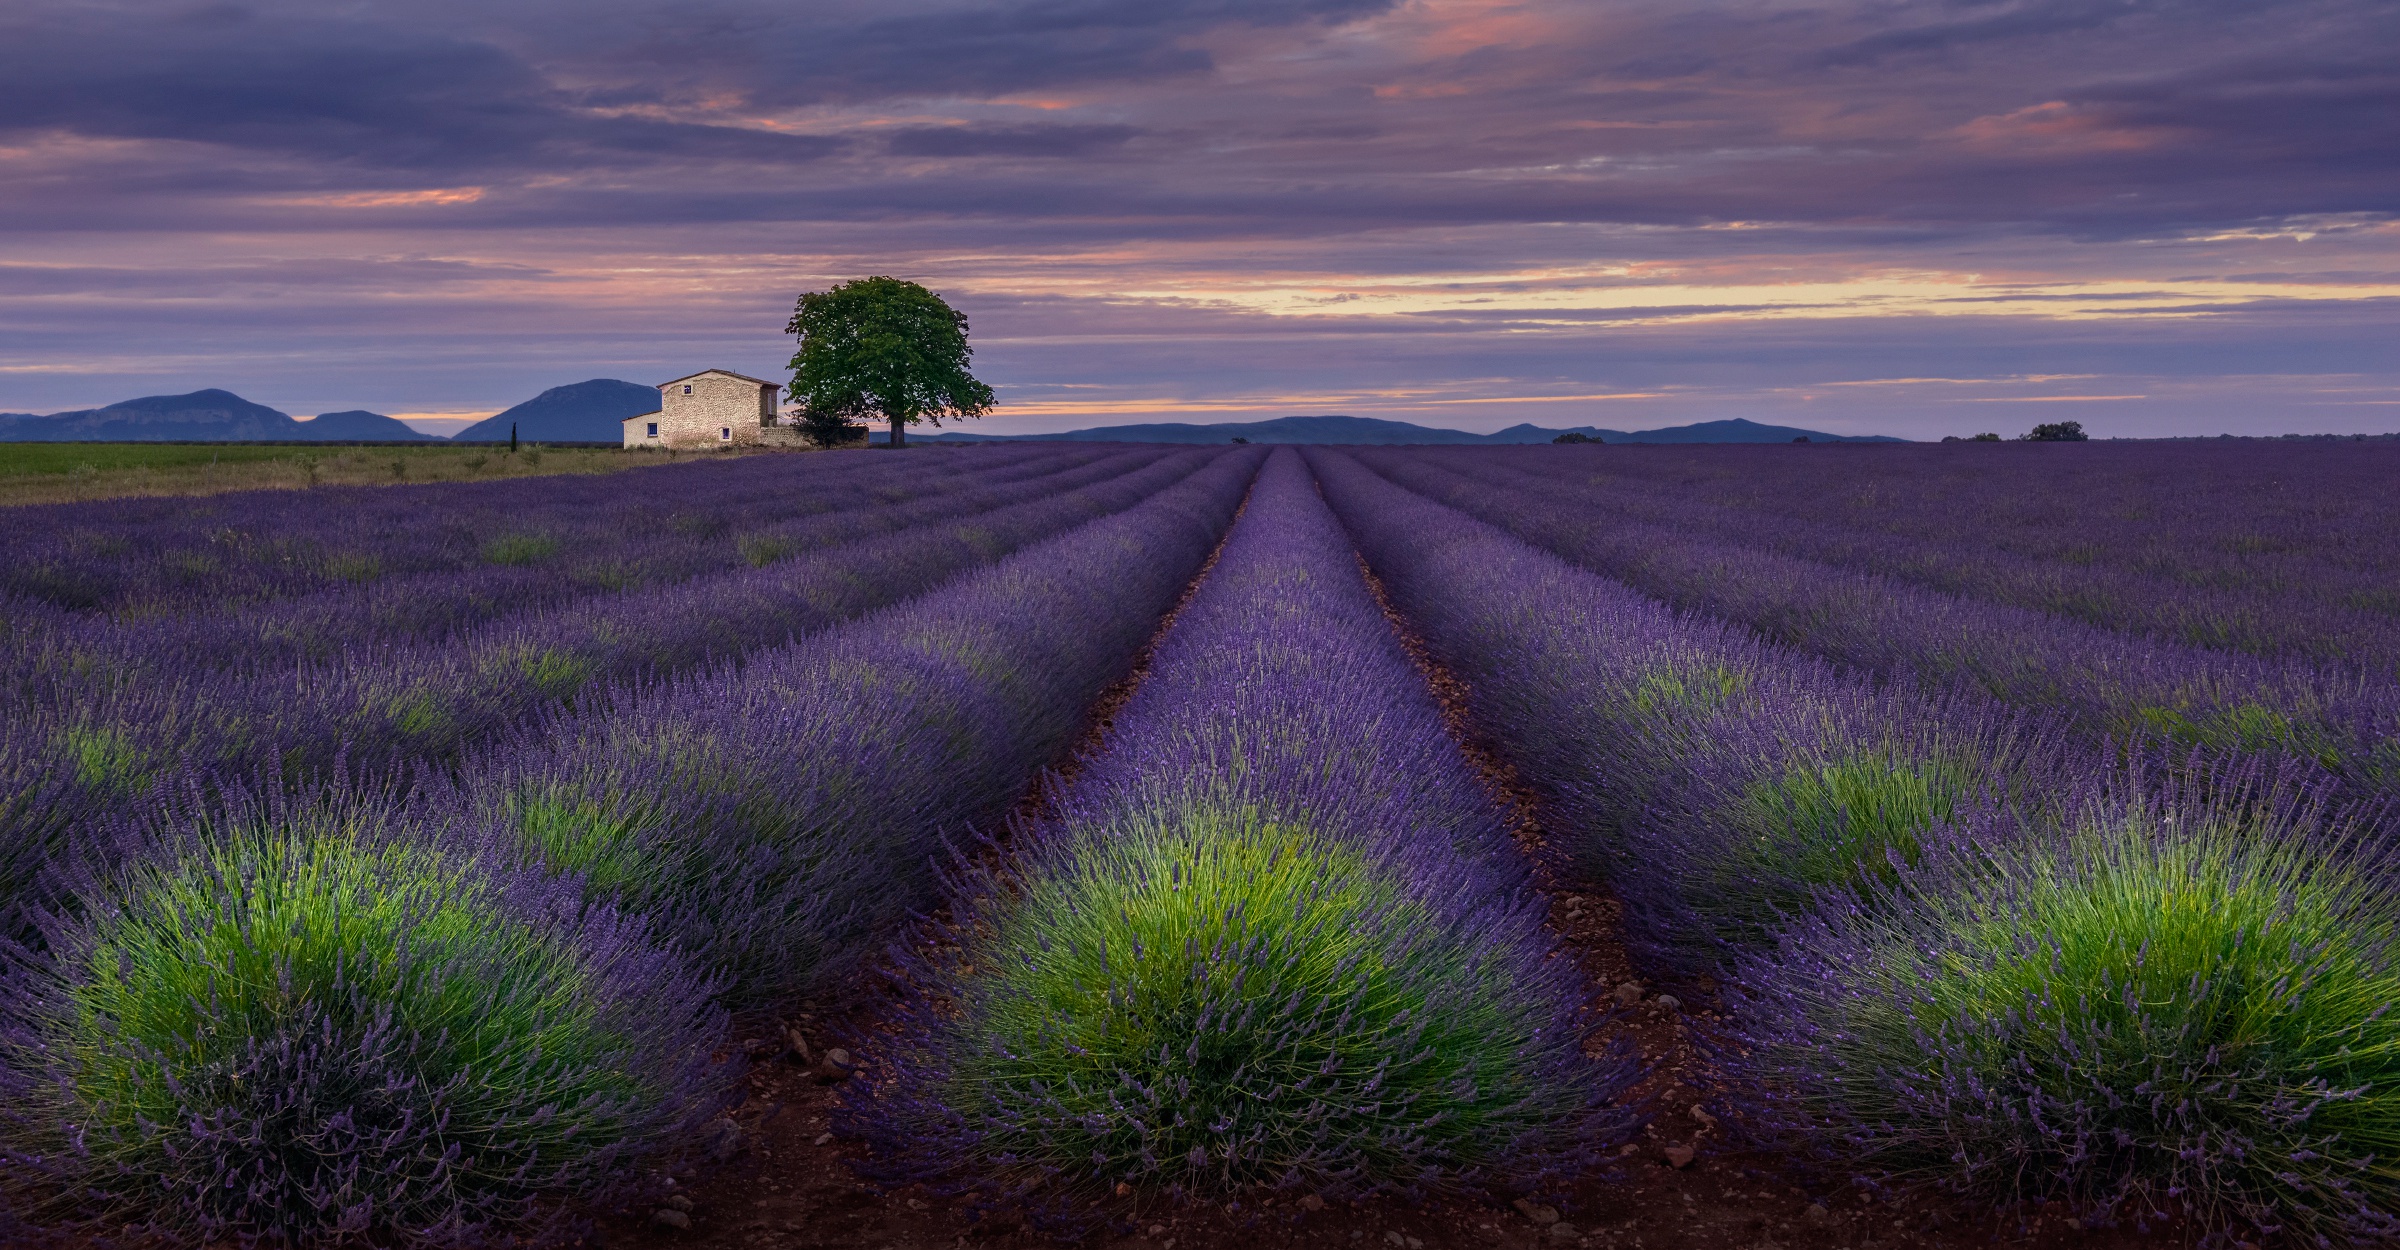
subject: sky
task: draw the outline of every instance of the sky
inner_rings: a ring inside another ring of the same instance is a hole
[[[1921,439],[2077,419],[2097,436],[2400,431],[2400,5],[2387,0],[436,0],[175,5],[11,0],[0,23],[0,411],[47,412],[217,386],[298,415],[366,407],[443,433],[556,385],[604,375],[653,384],[710,366],[788,378],[785,324],[798,294],[871,273],[923,281],[970,317],[976,370],[1000,395],[988,433],[1342,412],[1482,431],[1523,423],[1638,429],[1731,417]]]

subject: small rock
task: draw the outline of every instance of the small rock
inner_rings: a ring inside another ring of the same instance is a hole
[[[1148,1229],[1149,1235],[1154,1237],[1166,1232],[1164,1224],[1154,1224]]]
[[[1695,1104],[1689,1110],[1689,1115],[1691,1119],[1707,1127],[1714,1127],[1717,1123],[1717,1118],[1708,1112],[1700,1105]]]
[[[683,1212],[688,1212],[694,1209],[694,1201],[686,1195],[678,1193],[671,1195],[664,1200],[662,1205]]]
[[[1114,1191],[1117,1197],[1129,1197],[1133,1192],[1133,1188],[1128,1183],[1120,1182],[1115,1187]]]
[[[1553,1223],[1548,1230],[1548,1236],[1551,1241],[1561,1243],[1579,1241],[1582,1236],[1582,1232],[1570,1223]]]
[[[1512,1204],[1517,1211],[1536,1225],[1555,1225],[1560,1219],[1560,1213],[1551,1206],[1533,1203],[1530,1199],[1519,1198]]]
[[[690,1216],[683,1211],[667,1207],[663,1207],[653,1211],[652,1220],[653,1224],[679,1229],[689,1230],[691,1224]]]
[[[1303,1196],[1298,1200],[1297,1205],[1304,1210],[1314,1212],[1323,1210],[1326,1204],[1323,1198],[1316,1194],[1312,1193]]]
[[[1693,1160],[1696,1152],[1689,1146],[1674,1145],[1665,1148],[1664,1152],[1667,1162],[1676,1169],[1686,1168]]]
[[[1617,986],[1614,992],[1615,1000],[1621,1005],[1629,1006],[1641,1000],[1643,993],[1642,987],[1636,982],[1628,981]]]
[[[802,1033],[796,1028],[787,1029],[791,1057],[800,1064],[806,1065],[814,1063],[814,1057]]]
[[[813,1141],[812,1144],[819,1147],[826,1145],[834,1140],[834,1135],[829,1132],[819,1134]]]
[[[922,1200],[913,1198],[906,1199],[906,1206],[912,1210],[923,1210],[927,1209],[928,1204]]]
[[[739,1125],[728,1116],[712,1122],[708,1129],[707,1152],[712,1160],[721,1163],[729,1160],[745,1148],[745,1136]]]
[[[1620,1157],[1628,1157],[1638,1152],[1639,1146],[1633,1143],[1628,1143],[1621,1147],[1618,1152]]]
[[[1804,1223],[1818,1225],[1826,1223],[1830,1217],[1829,1209],[1819,1203],[1812,1203],[1804,1210],[1802,1218]]]
[[[852,1073],[856,1065],[849,1052],[841,1048],[828,1048],[815,1070],[816,1078],[823,1083],[832,1083],[847,1079]]]
[[[1385,1235],[1385,1239],[1388,1244],[1398,1247],[1405,1247],[1407,1239],[1404,1235],[1396,1230],[1390,1230]]]
[[[1658,1006],[1669,1011],[1679,1010],[1682,1005],[1680,999],[1675,996],[1667,994],[1661,994],[1655,1000]]]

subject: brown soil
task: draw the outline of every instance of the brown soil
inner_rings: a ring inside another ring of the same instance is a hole
[[[1312,1247],[1406,1250],[1577,1246],[1618,1250],[1848,1250],[1948,1250],[2003,1245],[2022,1250],[2124,1250],[2184,1247],[2194,1239],[2183,1231],[2084,1230],[2055,1215],[1996,1216],[1925,1197],[1883,1202],[1839,1186],[1806,1188],[1788,1178],[1779,1158],[1723,1146],[1721,1128],[1695,1112],[1711,1080],[1691,1041],[1714,1017],[1703,987],[1669,987],[1685,1003],[1670,1007],[1645,983],[1642,998],[1593,1037],[1594,1052],[1622,1040],[1639,1049],[1652,1075],[1639,1091],[1653,1114],[1615,1176],[1580,1185],[1562,1210],[1457,1202],[1413,1206],[1389,1200],[1332,1204],[1289,1200],[1239,1212],[1195,1205],[1154,1211],[1136,1220],[1131,1231],[1096,1234],[1084,1244],[1106,1250],[1277,1250]],[[683,1180],[689,1228],[661,1224],[650,1207],[611,1212],[596,1230],[603,1245],[655,1248],[954,1247],[1001,1250],[1059,1244],[1010,1217],[980,1220],[919,1188],[879,1193],[848,1166],[864,1152],[829,1133],[838,1093],[821,1061],[827,1038],[868,1035],[869,1016],[818,1019],[804,1015],[793,1022],[809,1051],[805,1056],[763,1033],[753,1048],[767,1058],[754,1073],[741,1153],[720,1168]],[[1537,864],[1547,863],[1539,798],[1479,733],[1467,713],[1466,685],[1436,662],[1369,573],[1369,584],[1442,703],[1453,731],[1515,817],[1515,836]],[[1639,978],[1618,940],[1616,902],[1588,883],[1556,881],[1544,871],[1536,881],[1552,898],[1554,928],[1597,986],[1622,986]],[[1096,746],[1149,660],[1145,650],[1141,666],[1100,705],[1079,756]]]

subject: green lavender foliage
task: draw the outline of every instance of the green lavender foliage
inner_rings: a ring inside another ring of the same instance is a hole
[[[1149,1187],[1224,1193],[1255,1185],[1340,1182],[1352,1170],[1389,1177],[1435,1166],[1457,1169],[1553,1124],[1549,1076],[1527,1059],[1557,1010],[1514,976],[1510,964],[1410,894],[1404,870],[1307,830],[1240,811],[1198,811],[1108,831],[991,917],[991,939],[975,948],[991,975],[968,980],[944,1101],[965,1111],[995,1168],[1027,1178],[1062,1170]]]
[[[540,1202],[617,1180],[632,1160],[668,1145],[721,1102],[724,1077],[709,1055],[724,1033],[706,984],[609,915],[581,914],[564,894],[514,896],[470,857],[391,830],[410,823],[384,802],[324,801],[194,823],[185,839],[86,880],[74,917],[52,917],[47,950],[11,993],[0,1052],[18,1098],[0,1126],[10,1156],[37,1161],[6,1178],[37,1208],[64,1222],[138,1223],[170,1238],[440,1244],[541,1224]]]
[[[1999,848],[1939,866],[1860,906],[1832,909],[1791,929],[1780,953],[1747,966],[1741,1069],[1771,1095],[1762,1121],[1857,1170],[1933,1184],[1999,1202],[2064,1201],[2094,1217],[2182,1210],[2210,1228],[2286,1229],[2306,1239],[2392,1236],[2400,1220],[2400,970],[2392,962],[2400,912],[2388,860],[2343,826],[2285,799],[2221,792],[2196,801],[2093,800],[2055,836],[1995,839]]]

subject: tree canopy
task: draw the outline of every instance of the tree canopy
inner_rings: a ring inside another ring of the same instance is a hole
[[[2089,441],[2079,422],[2065,421],[2066,422],[2038,424],[2027,434],[2021,437],[2023,441]]]
[[[968,319],[919,283],[875,275],[802,295],[785,332],[799,336],[799,348],[789,365],[795,373],[787,395],[805,407],[810,425],[877,417],[890,422],[894,447],[904,445],[904,426],[926,419],[938,427],[943,416],[983,416],[996,402],[992,389],[969,374]]]

